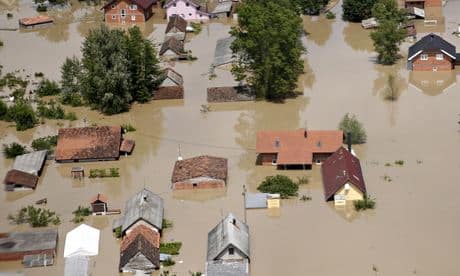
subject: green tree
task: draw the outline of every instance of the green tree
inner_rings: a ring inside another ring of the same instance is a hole
[[[342,119],[339,124],[338,128],[343,131],[345,135],[351,134],[351,140],[352,144],[361,144],[365,143],[367,139],[367,135],[361,122],[359,122],[354,114],[351,114],[347,113]]]
[[[28,152],[25,146],[15,142],[14,142],[10,144],[3,144],[3,153],[5,157],[6,158],[10,159],[20,155],[24,154]]]
[[[110,30],[105,26],[101,26],[100,28],[92,29],[83,44],[82,50],[83,54],[82,63],[85,71],[82,77],[81,84],[81,89],[84,99],[92,106],[107,114],[113,114],[122,112],[128,110],[132,97],[129,90],[129,82],[128,63],[126,47],[126,37],[123,31],[118,29]]]
[[[293,2],[295,2],[297,6],[301,13],[308,15],[318,15],[323,8],[328,4],[329,0],[296,0]]]
[[[59,84],[54,81],[49,80],[47,79],[43,79],[39,84],[37,91],[38,96],[43,97],[43,96],[47,96],[58,95],[61,91]]]
[[[406,34],[406,30],[398,28],[399,22],[392,20],[384,20],[379,22],[379,25],[376,31],[371,32],[371,37],[373,41],[375,50],[378,53],[377,62],[386,65],[394,64],[399,57],[398,53],[399,51],[399,46],[405,38]]]
[[[283,198],[287,198],[291,196],[297,196],[298,189],[298,185],[292,181],[289,177],[282,175],[276,175],[274,176],[270,176],[266,177],[264,181],[259,185],[258,190],[265,193],[278,193]]]
[[[377,0],[344,0],[342,5],[343,9],[343,16],[344,20],[346,20],[354,22],[359,22],[372,16],[372,9]]]
[[[245,80],[255,89],[257,97],[277,101],[293,95],[299,75],[303,72],[303,63],[300,56],[305,50],[301,43],[300,37],[302,32],[302,22],[289,0],[246,0],[238,7],[238,26],[233,28],[231,34],[236,38],[231,47],[237,58],[232,70],[236,80],[241,81]]]
[[[151,41],[143,38],[140,30],[136,25],[128,30],[127,46],[129,63],[128,67],[130,79],[130,92],[133,99],[142,102],[146,102],[151,99],[153,90],[160,84],[158,80],[162,73],[156,55],[156,51]]]
[[[24,101],[19,101],[9,108],[7,113],[5,116],[7,120],[14,121],[16,124],[16,130],[21,131],[31,128],[33,128],[38,121],[36,117],[35,111],[33,110],[32,106]]]
[[[82,65],[79,59],[75,57],[67,58],[61,68],[61,88],[62,92],[61,97],[61,102],[64,104],[68,104],[74,106],[78,106],[82,105],[82,101],[80,89],[80,81],[82,77]]]
[[[393,20],[398,22],[402,22],[406,20],[406,12],[403,10],[398,8],[397,2],[393,0],[378,0],[378,2],[376,2],[372,8],[372,16],[376,18],[379,21],[389,20]]]
[[[0,100],[0,120],[3,120],[6,115],[8,111],[8,107],[5,102]]]

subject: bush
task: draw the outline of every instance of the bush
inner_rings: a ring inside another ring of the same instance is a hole
[[[291,196],[297,196],[298,185],[291,180],[291,179],[286,176],[282,175],[278,175],[274,176],[270,176],[266,177],[264,181],[259,185],[258,190],[265,193],[276,193],[280,194],[281,198],[287,198]]]
[[[119,172],[119,168],[109,168],[109,172],[108,173],[106,169],[90,169],[90,174],[89,178],[97,178],[114,177],[118,177],[120,176]]]
[[[173,222],[172,221],[165,218],[164,218],[162,222],[162,228],[164,229],[171,228],[173,226]]]
[[[44,73],[42,72],[35,72],[34,75],[36,78],[40,78],[44,77]]]
[[[404,160],[397,160],[394,162],[396,165],[400,165],[400,166],[404,165],[405,161],[404,163]]]
[[[171,266],[175,265],[175,261],[173,260],[171,259],[173,258],[168,258],[166,259],[162,262],[165,267]]]
[[[58,95],[61,91],[59,86],[57,82],[46,79],[43,79],[39,84],[39,85],[37,89],[37,93],[39,97],[48,96]]]
[[[50,103],[46,103],[40,102],[37,108],[37,112],[39,117],[43,117],[49,119],[64,119],[65,117],[65,112],[61,105],[57,104],[53,101],[48,102]]]
[[[122,234],[121,228],[122,230],[121,226],[114,229],[114,234],[116,238],[121,238]]]
[[[76,107],[84,105],[83,104],[83,100],[81,95],[77,93],[65,93],[67,94],[63,94],[60,99],[61,103],[67,105],[71,105],[72,107]]]
[[[14,142],[10,144],[3,144],[3,151],[5,158],[10,158],[8,159],[14,158],[17,156],[27,153],[26,147],[22,145],[15,142]]]
[[[38,13],[39,12],[46,12],[47,10],[47,6],[42,4],[39,4],[36,9]]]
[[[14,105],[9,108],[7,113],[4,119],[8,121],[14,121],[16,124],[16,130],[21,131],[31,128],[33,128],[38,121],[35,112],[30,104],[20,101]]]
[[[46,150],[51,151],[57,144],[57,135],[53,136],[48,136],[35,139],[32,142],[32,148],[37,151],[42,150]]]
[[[4,46],[4,44],[2,40],[0,40],[0,47],[3,46]]]
[[[86,207],[78,206],[78,207],[75,211],[71,212],[74,214],[74,217],[72,221],[75,223],[79,223],[83,221],[84,221],[85,217],[86,217],[92,214],[90,208]]]
[[[351,140],[352,144],[361,144],[365,143],[367,139],[367,135],[364,129],[362,124],[358,121],[355,115],[347,113],[342,119],[340,123],[339,124],[338,128],[343,131],[346,136],[349,132],[351,135]]]
[[[65,113],[64,119],[68,120],[73,121],[77,120],[78,118],[74,112],[70,112],[66,114]]]
[[[343,18],[346,20],[354,22],[359,22],[372,16],[372,9],[377,0],[344,0],[342,5],[343,9]]]
[[[374,199],[372,199],[368,196],[366,194],[363,200],[358,200],[354,201],[354,206],[356,211],[359,211],[369,209],[374,209],[376,204]]]
[[[22,208],[16,215],[8,215],[8,219],[16,224],[29,223],[33,227],[47,227],[50,223],[56,225],[60,224],[60,218],[53,212],[47,209],[37,208],[31,205]]]
[[[199,34],[201,32],[202,28],[201,24],[197,22],[192,22],[190,23],[191,27],[195,30],[193,31],[195,34]]]
[[[124,125],[123,123],[122,128],[125,132],[131,132],[136,131],[136,128],[132,125],[129,123],[125,124]]]
[[[0,120],[3,120],[5,117],[8,111],[8,107],[1,99],[0,102]]]
[[[174,255],[178,255],[182,245],[182,242],[171,242],[169,243],[160,243],[160,253]]]
[[[306,176],[301,176],[303,177],[298,177],[297,184],[299,185],[308,184],[309,182],[309,178]]]
[[[326,18],[329,19],[335,19],[336,17],[336,16],[333,12],[329,11],[326,13]]]

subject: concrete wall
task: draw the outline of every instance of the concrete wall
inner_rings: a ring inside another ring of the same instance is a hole
[[[335,194],[337,195],[341,195],[345,196],[345,200],[353,201],[356,200],[362,200],[363,198],[363,194],[357,187],[350,183],[349,182],[350,188],[347,192],[347,190],[345,190],[345,185]]]
[[[416,71],[434,71],[433,68],[437,68],[437,71],[449,71],[455,68],[451,58],[440,51],[435,51],[437,52],[428,52],[430,53],[425,52],[423,53],[414,58],[412,65],[413,70]],[[443,60],[437,60],[436,58],[436,54],[443,54]],[[428,54],[428,60],[421,60],[421,58],[422,54]]]

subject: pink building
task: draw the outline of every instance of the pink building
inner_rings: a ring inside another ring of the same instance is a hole
[[[168,0],[164,6],[167,11],[167,19],[174,15],[178,15],[187,20],[209,20],[210,16],[207,12],[205,7],[201,6],[200,0]]]

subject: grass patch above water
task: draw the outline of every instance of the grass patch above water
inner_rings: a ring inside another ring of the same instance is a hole
[[[170,242],[168,243],[160,243],[160,253],[174,255],[178,255],[182,245],[182,242]]]

